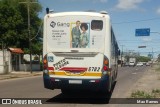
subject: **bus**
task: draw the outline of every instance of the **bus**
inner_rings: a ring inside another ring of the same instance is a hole
[[[92,90],[107,93],[111,91],[113,83],[116,81],[118,70],[118,59],[120,51],[112,28],[110,16],[109,17],[108,13],[103,11],[104,12],[62,12],[56,13],[52,12],[52,13],[47,12],[44,18],[43,47],[43,77],[44,87],[48,89],[61,89],[61,93],[67,93],[73,90]]]

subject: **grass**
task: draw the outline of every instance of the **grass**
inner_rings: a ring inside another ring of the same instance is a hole
[[[131,98],[160,98],[160,89],[153,89],[151,93],[150,93],[143,91],[139,91],[139,90],[131,93]]]
[[[132,93],[131,92],[131,97],[134,98],[152,98],[154,97],[150,94],[146,92],[142,91],[138,91],[140,90],[136,91]]]
[[[153,88],[152,93],[160,93],[160,89],[154,89]]]
[[[160,67],[159,67],[155,69],[156,72],[160,72]]]
[[[155,70],[156,72],[160,72],[160,63],[158,63],[156,69]]]
[[[155,89],[151,91],[153,92],[152,93],[155,97],[156,98],[160,98],[160,89]]]
[[[157,68],[156,67],[155,72],[157,72],[158,78],[159,81],[160,79],[160,63],[158,63]]]

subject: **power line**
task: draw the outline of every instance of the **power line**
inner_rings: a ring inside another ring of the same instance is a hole
[[[119,41],[140,41],[138,40],[116,40]]]
[[[30,39],[31,41],[38,36],[39,33],[42,28],[43,22],[41,22],[41,23],[38,30],[36,35],[34,37]]]
[[[153,39],[149,41],[139,40],[116,40],[120,43],[125,43],[129,44],[140,43],[145,43],[149,44],[156,43],[160,43],[158,39]]]
[[[158,20],[160,20],[160,17],[156,17],[158,18],[153,18],[140,20],[129,21],[119,22],[111,23],[114,24],[121,24],[134,23],[147,21]]]

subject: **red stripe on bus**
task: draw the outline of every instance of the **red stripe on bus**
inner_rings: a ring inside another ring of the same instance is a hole
[[[83,71],[87,71],[87,68],[83,68],[75,67],[64,67],[59,70],[70,71],[75,72],[79,71],[79,72]]]
[[[48,70],[54,70],[54,68],[52,67],[48,67]]]

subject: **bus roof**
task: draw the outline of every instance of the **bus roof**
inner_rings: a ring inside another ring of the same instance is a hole
[[[56,12],[58,13],[54,12],[47,14],[46,15],[46,16],[50,15],[48,16],[53,17],[54,15],[54,17],[58,16],[62,16],[73,15],[78,15],[76,16],[82,15],[91,16],[102,17],[106,16],[104,17],[108,16],[108,13],[106,11],[96,12],[85,12],[79,11],[76,11],[72,12]]]

